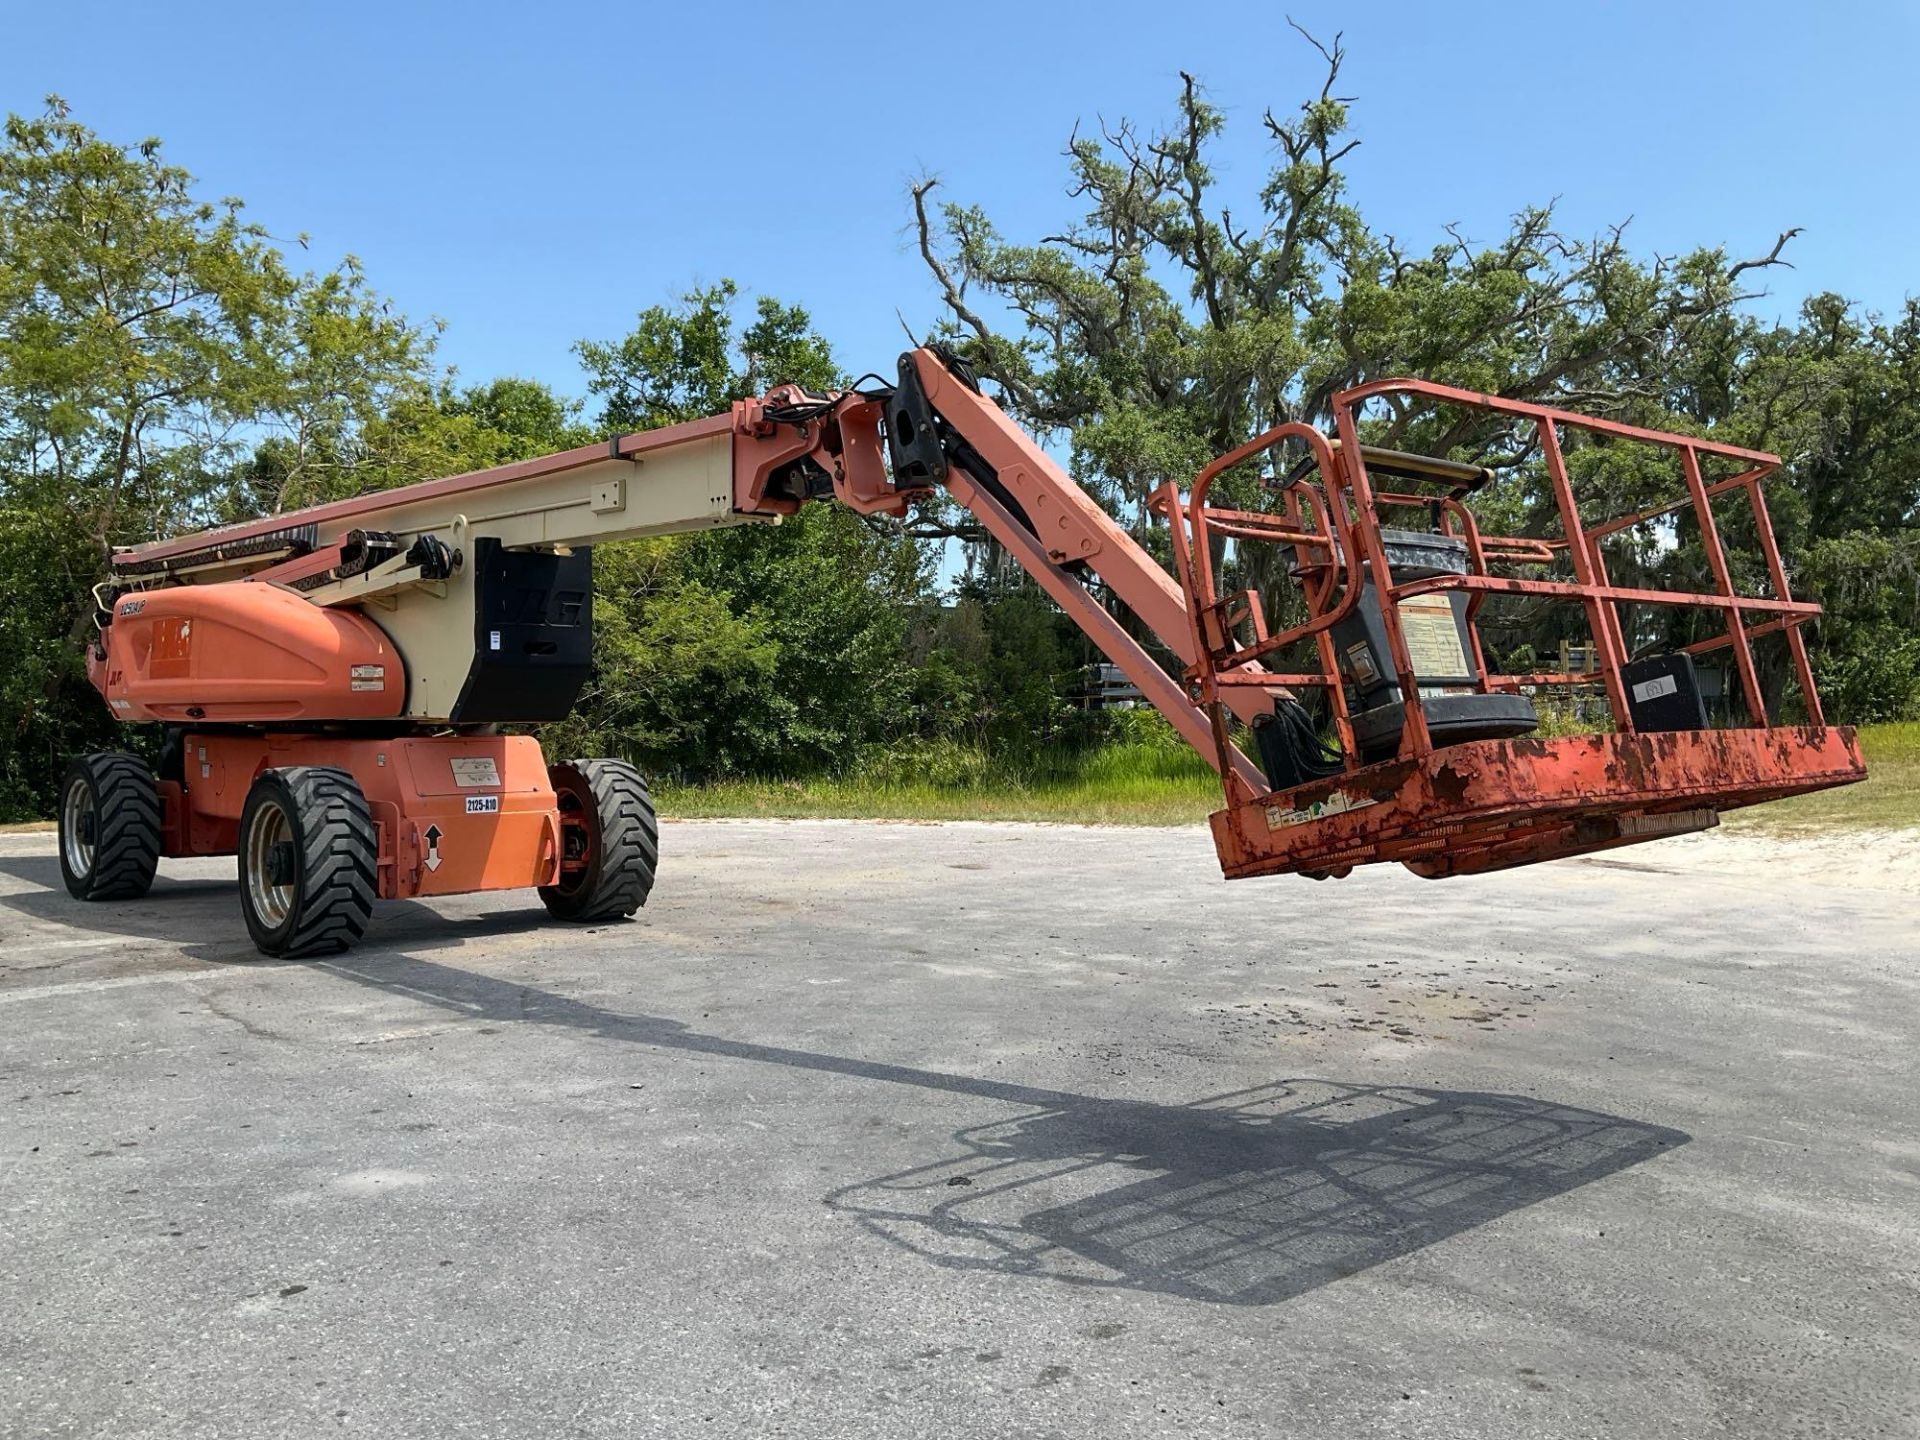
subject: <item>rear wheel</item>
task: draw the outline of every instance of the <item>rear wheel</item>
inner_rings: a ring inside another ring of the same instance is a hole
[[[631,915],[646,901],[654,882],[658,857],[657,821],[646,780],[634,766],[620,760],[594,759],[556,763],[549,770],[560,812],[562,852],[560,881],[540,888],[539,894],[553,916],[574,921],[591,921]]]
[[[240,887],[243,916],[257,949],[272,957],[297,957],[345,950],[363,935],[376,893],[377,836],[365,796],[347,771],[333,767],[306,766],[264,770],[254,782],[243,809],[239,833]]]
[[[147,893],[153,880],[162,843],[161,804],[152,774],[139,758],[121,753],[94,753],[74,760],[62,784],[59,818],[60,859],[63,877],[71,895],[84,900],[134,899]]]

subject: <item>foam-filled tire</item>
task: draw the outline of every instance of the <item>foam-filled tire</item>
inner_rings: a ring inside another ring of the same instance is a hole
[[[364,795],[349,772],[335,767],[303,766],[264,770],[251,786],[241,817],[238,842],[241,905],[247,928],[258,950],[272,958],[289,958],[345,951],[364,934],[377,890],[377,833]]]
[[[561,816],[562,870],[558,883],[538,889],[542,901],[555,917],[572,921],[593,921],[629,916],[644,904],[653,886],[658,864],[658,825],[647,782],[633,765],[614,759],[583,759],[556,763],[548,768]]]
[[[130,899],[146,895],[154,878],[162,843],[162,809],[154,778],[145,763],[133,755],[105,752],[82,756],[72,762],[62,782],[59,816],[59,850],[63,880],[74,897],[91,901]]]

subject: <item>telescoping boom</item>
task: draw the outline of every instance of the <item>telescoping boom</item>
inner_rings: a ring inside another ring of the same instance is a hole
[[[1332,436],[1301,424],[1279,426],[1153,498],[1173,541],[1170,574],[945,354],[926,347],[901,356],[896,385],[818,395],[787,385],[716,416],[467,475],[437,479],[121,552],[100,592],[88,673],[118,718],[166,727],[158,770],[127,754],[76,759],[61,790],[60,857],[72,893],[101,901],[145,893],[161,856],[238,854],[243,918],[263,953],[293,956],[343,948],[361,935],[375,900],[531,886],[562,919],[632,914],[652,889],[659,837],[645,778],[620,760],[545,761],[535,738],[498,731],[566,715],[591,671],[593,545],[621,539],[779,520],[816,499],[892,516],[937,491],[970,512],[1220,774],[1225,802],[1211,824],[1225,875],[1344,874],[1357,864],[1394,859],[1429,877],[1489,870],[1706,827],[1724,810],[1864,777],[1852,731],[1824,725],[1801,631],[1819,609],[1791,598],[1760,490],[1774,457],[1410,381],[1381,382],[1338,396]],[[1554,537],[1484,535],[1467,500],[1490,476],[1470,465],[1372,449],[1359,441],[1359,407],[1388,392],[1402,401],[1492,410],[1534,429],[1562,526]],[[1561,444],[1574,431],[1645,445],[1676,460],[1682,488],[1673,505],[1598,522],[1583,520]],[[1593,668],[1576,674],[1498,674],[1479,640],[1481,606],[1510,594],[1578,607],[1592,635]],[[1693,513],[1717,586],[1698,594],[1611,585],[1603,542],[1682,508]],[[1281,545],[1306,617],[1284,627],[1258,590],[1219,591],[1227,557]],[[1610,731],[1542,740],[1529,693],[1540,684],[1590,685],[1605,695]],[[1724,634],[1670,653],[1630,654],[1633,616],[1675,605],[1718,613]],[[1740,595],[1715,518],[1715,499],[1744,500],[1771,593]],[[1807,724],[1771,724],[1754,652],[1759,640],[1784,644]],[[1729,650],[1746,723],[1710,728],[1693,657]],[[1223,476],[1245,476],[1285,446],[1301,458],[1258,484],[1261,503],[1215,500]],[[1094,579],[1135,618],[1125,625],[1088,586]]]

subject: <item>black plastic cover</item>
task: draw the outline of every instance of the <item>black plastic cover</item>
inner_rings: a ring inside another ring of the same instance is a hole
[[[1532,703],[1526,696],[1504,692],[1485,693],[1469,692],[1423,696],[1422,707],[1431,739],[1436,748],[1474,741],[1518,738],[1537,729],[1539,721]],[[1363,759],[1370,762],[1390,757],[1398,748],[1405,720],[1404,707],[1396,702],[1357,713],[1350,720]]]
[[[1469,596],[1463,591],[1437,591],[1401,602],[1402,626],[1415,662],[1415,672],[1423,686],[1477,686],[1479,681],[1467,616]],[[1341,666],[1354,690],[1357,711],[1401,702],[1378,596],[1370,573],[1364,570],[1360,603],[1332,631]],[[1379,534],[1395,583],[1468,572],[1468,551],[1463,538],[1384,528]]]
[[[475,597],[475,652],[472,665],[450,718],[456,723],[523,723],[559,720],[569,712],[590,673],[592,640],[592,548],[579,546],[567,555],[507,550],[493,537],[479,537],[472,543]]]
[[[1682,651],[1632,662],[1621,668],[1621,678],[1626,690],[1634,728],[1643,732],[1708,729],[1709,721],[1693,657]]]
[[[1479,693],[1480,673],[1475,662],[1467,593],[1455,590],[1430,592],[1400,601],[1401,626],[1420,686],[1422,705],[1430,736],[1436,747],[1475,741],[1514,738],[1536,730],[1539,717],[1528,697],[1504,692]],[[1354,736],[1363,761],[1373,762],[1392,755],[1399,746],[1405,716],[1378,593],[1368,572],[1358,605],[1332,632],[1342,671],[1352,690]],[[1379,534],[1394,583],[1468,573],[1468,548],[1464,539],[1435,533],[1384,529]]]

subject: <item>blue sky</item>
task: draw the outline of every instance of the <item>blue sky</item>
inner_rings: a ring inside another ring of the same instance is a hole
[[[1076,120],[1170,117],[1181,68],[1193,70],[1228,114],[1221,189],[1248,211],[1270,156],[1258,118],[1318,87],[1318,59],[1284,26],[1285,9],[1254,4],[581,6],[562,4],[31,4],[0,8],[0,107],[33,112],[52,90],[98,131],[126,142],[157,134],[211,195],[237,194],[277,234],[310,233],[315,260],[359,254],[373,281],[411,315],[445,320],[442,356],[470,380],[524,373],[579,393],[571,341],[622,334],[636,310],[722,276],[807,306],[849,370],[888,369],[903,340],[896,312],[920,328],[938,313],[934,293],[908,243],[906,185],[921,173],[939,174],[950,197],[981,203],[1011,237],[1036,238],[1072,216],[1059,150]],[[1920,288],[1920,5],[1678,4],[1342,6],[1299,0],[1291,15],[1325,37],[1344,27],[1356,134],[1351,191],[1373,224],[1424,246],[1449,222],[1491,239],[1514,208],[1558,197],[1564,224],[1584,232],[1628,216],[1643,250],[1723,244],[1739,255],[1764,252],[1781,228],[1805,226],[1762,311],[1788,314],[1804,293],[1833,288],[1883,310]]]

